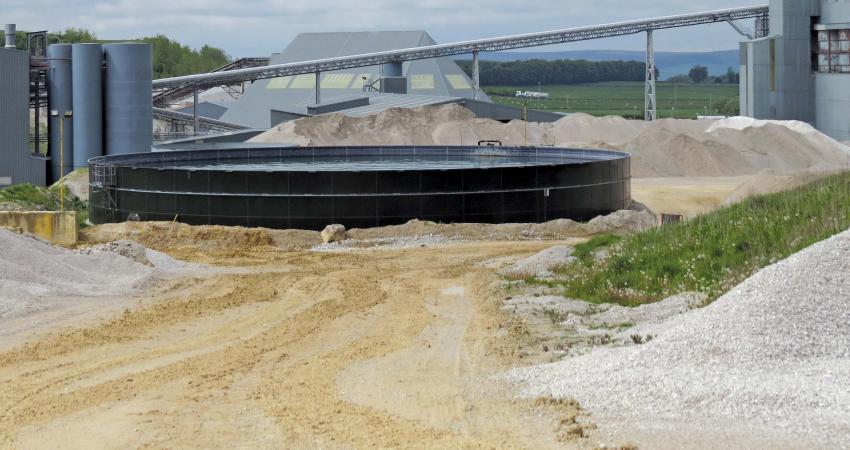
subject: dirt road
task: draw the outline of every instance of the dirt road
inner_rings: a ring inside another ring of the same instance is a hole
[[[47,335],[0,355],[0,447],[29,448],[162,448],[219,448],[530,447],[541,448],[562,446],[578,409],[571,405],[553,402],[518,402],[493,376],[517,361],[516,343],[524,330],[499,312],[498,280],[487,261],[526,256],[554,243],[480,243],[414,250],[369,250],[343,253],[271,252],[267,249],[250,256],[255,267],[250,272],[184,280],[139,306],[100,323]],[[228,265],[232,260],[200,251],[196,259]]]

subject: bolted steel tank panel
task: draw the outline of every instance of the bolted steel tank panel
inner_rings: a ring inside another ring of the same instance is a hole
[[[103,135],[102,76],[103,52],[101,44],[72,44],[72,64],[73,80],[72,84],[73,100],[73,119],[75,132],[73,136],[73,146],[75,150],[73,157],[73,169],[88,168],[88,159],[99,156],[103,156]]]
[[[65,117],[65,113],[73,111],[72,90],[72,44],[54,44],[47,47],[47,55],[49,59],[48,82],[49,118],[49,133],[48,146],[51,167],[49,180],[51,183],[57,181],[63,176],[73,170],[73,117]],[[60,175],[61,162],[60,153],[64,153],[64,173]],[[64,134],[64,150],[60,144],[60,134]],[[60,124],[64,119],[64,131]]]
[[[103,83],[104,87],[104,149],[106,155],[113,155],[146,152],[150,152],[152,143],[152,49],[150,44],[130,43],[103,45],[105,67]]]

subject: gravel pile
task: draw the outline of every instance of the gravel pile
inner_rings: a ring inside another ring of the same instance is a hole
[[[602,435],[631,438],[638,446],[674,447],[701,442],[708,448],[731,442],[737,447],[766,448],[781,444],[785,447],[819,447],[842,448],[850,441],[850,262],[850,230],[818,244],[761,271],[707,307],[666,320],[655,339],[643,345],[618,348],[601,348],[589,354],[547,365],[513,370],[507,378],[521,385],[525,396],[571,397],[576,399],[593,415]]]
[[[154,269],[112,252],[99,252],[87,255],[54,246],[32,237],[0,230],[0,305],[0,319],[40,308],[41,302],[32,302],[35,298],[58,296],[64,297],[118,295],[129,293],[148,284],[154,274]]]
[[[79,253],[89,255],[105,253],[113,253],[122,256],[140,264],[153,267],[165,271],[180,271],[183,269],[199,269],[208,267],[178,260],[166,254],[146,247],[136,242],[127,240],[120,240],[96,245],[86,249],[80,250]]]
[[[532,276],[543,279],[552,278],[552,270],[558,267],[572,263],[576,258],[572,256],[574,250],[571,246],[558,245],[549,248],[523,259],[500,271],[501,275],[514,278],[522,278]]]

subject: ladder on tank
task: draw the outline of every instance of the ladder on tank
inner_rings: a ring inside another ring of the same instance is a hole
[[[117,182],[117,171],[115,166],[109,165],[94,164],[91,168],[90,177],[90,184],[92,189],[104,193],[106,202],[108,207],[113,210],[117,210],[117,198],[113,195]]]

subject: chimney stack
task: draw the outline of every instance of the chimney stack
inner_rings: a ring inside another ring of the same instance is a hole
[[[5,48],[10,49],[16,49],[16,24],[5,24]]]

